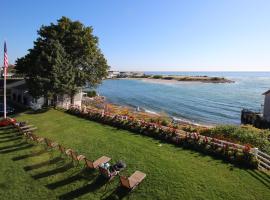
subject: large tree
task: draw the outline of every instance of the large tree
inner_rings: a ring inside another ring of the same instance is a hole
[[[73,102],[73,97],[79,88],[85,86],[87,82],[92,86],[96,86],[107,74],[108,67],[107,62],[98,45],[98,38],[93,35],[93,28],[84,26],[83,24],[77,21],[72,21],[66,17],[62,17],[56,24],[51,23],[49,26],[42,26],[38,32],[39,36],[34,43],[34,47],[30,49],[28,54],[16,61],[16,68],[18,72],[25,75],[30,94],[35,97],[46,96],[53,96],[66,93],[70,95]]]

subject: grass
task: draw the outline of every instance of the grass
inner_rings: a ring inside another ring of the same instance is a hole
[[[36,114],[23,113],[16,118],[21,121],[26,121],[38,127],[36,134],[49,138],[77,151],[91,159],[95,159],[103,155],[111,157],[113,162],[120,160],[126,161],[127,167],[123,174],[129,175],[137,169],[144,172],[148,175],[141,185],[129,194],[120,189],[118,177],[108,185],[98,175],[98,171],[84,171],[82,165],[76,167],[72,166],[67,158],[61,158],[58,151],[44,151],[44,146],[26,143],[11,130],[0,129],[0,191],[1,199],[72,199],[76,198],[81,199],[186,199],[257,199],[270,199],[270,175],[254,170],[240,169],[222,161],[196,152],[187,150],[149,138],[126,131],[92,122],[54,110],[50,110],[44,113]]]

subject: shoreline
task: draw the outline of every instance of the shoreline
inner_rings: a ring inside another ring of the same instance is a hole
[[[221,77],[217,77],[199,76],[163,76],[156,78],[153,76],[149,76],[151,77],[128,77],[110,78],[113,80],[140,80],[145,82],[160,83],[202,83],[235,83],[235,81],[231,80]]]
[[[161,113],[154,110],[150,110],[143,107],[137,107],[134,105],[127,105],[116,103],[114,103],[110,102],[106,96],[99,96],[99,99],[102,98],[104,102],[100,104],[106,105],[106,109],[111,111],[114,113],[121,114],[125,113],[129,115],[133,115],[135,118],[156,119],[165,120],[169,122],[169,123],[176,124],[180,126],[189,126],[199,128],[212,128],[216,126],[217,125],[209,124],[201,124],[198,122],[194,122],[190,120],[180,117],[173,116],[168,113]],[[92,103],[92,105],[88,105],[88,106],[93,107],[100,110],[101,106],[95,107],[95,103],[101,100],[94,100],[93,98]]]

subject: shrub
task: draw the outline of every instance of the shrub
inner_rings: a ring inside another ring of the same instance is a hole
[[[87,94],[88,97],[93,97],[97,96],[97,95],[96,91],[92,90],[93,91],[88,91]]]
[[[185,125],[182,129],[187,132],[197,132],[196,128],[192,126],[188,125],[186,127]]]
[[[173,80],[174,78],[175,77],[167,76],[162,78],[165,80]]]
[[[161,121],[161,125],[163,126],[167,126],[169,123],[169,121],[164,119]]]
[[[152,78],[156,79],[160,79],[164,76],[160,75],[155,75],[153,76],[152,77]]]
[[[238,126],[228,125],[221,125],[223,126],[218,126],[214,128],[210,129],[203,129],[199,130],[200,134],[211,137],[222,139],[226,138],[226,140],[228,140],[242,144],[250,144],[257,147],[261,150],[269,154],[270,152],[270,142],[268,139],[270,132],[269,130],[261,130],[249,125]]]

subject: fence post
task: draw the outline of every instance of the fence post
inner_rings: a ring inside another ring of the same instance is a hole
[[[251,149],[253,150],[253,153],[255,157],[256,159],[258,155],[258,148],[254,147],[256,148]]]

